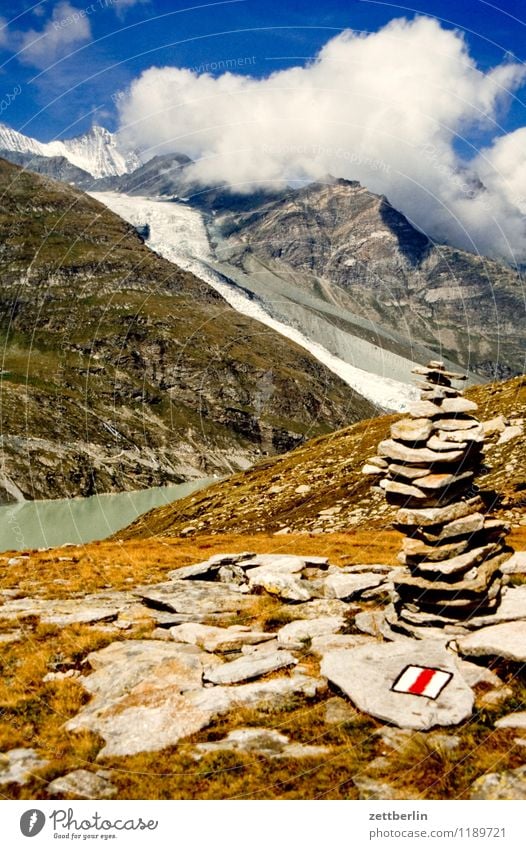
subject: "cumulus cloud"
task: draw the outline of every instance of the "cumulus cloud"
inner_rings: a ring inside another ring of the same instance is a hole
[[[147,150],[148,155],[179,151],[197,160],[192,175],[204,183],[217,182],[245,190],[299,180],[313,180],[328,174],[359,180],[373,191],[383,193],[417,225],[435,238],[472,250],[526,260],[524,211],[504,185],[515,181],[515,171],[523,167],[519,151],[523,136],[499,138],[492,148],[463,163],[456,152],[455,141],[482,129],[499,132],[497,118],[526,77],[526,67],[510,60],[485,73],[477,67],[460,32],[444,29],[432,18],[410,20],[396,19],[376,33],[364,35],[346,31],[329,41],[309,65],[280,71],[260,79],[227,72],[217,76],[176,67],[150,68],[139,76],[119,103],[121,133],[128,142]],[[487,184],[484,190],[477,178],[477,169]]]
[[[8,43],[8,30],[7,28],[8,24],[5,18],[0,16],[0,47],[6,46]]]
[[[51,17],[40,32],[33,29],[18,34],[18,57],[21,62],[39,68],[46,68],[59,59],[67,55],[77,47],[91,38],[91,28],[87,10],[74,7],[66,0],[54,6]]]

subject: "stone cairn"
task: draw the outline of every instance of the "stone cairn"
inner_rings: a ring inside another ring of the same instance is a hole
[[[495,612],[499,605],[503,579],[501,567],[513,552],[504,542],[509,529],[500,521],[484,518],[484,505],[473,482],[481,467],[484,438],[483,427],[474,415],[478,407],[451,384],[465,379],[464,375],[448,372],[441,361],[431,361],[428,366],[412,369],[420,378],[421,400],[409,407],[409,416],[391,425],[391,438],[380,442],[377,457],[370,459],[363,473],[384,475],[380,483],[388,502],[399,507],[394,526],[405,534],[399,560],[404,566],[393,571],[395,620],[402,626],[455,626]]]

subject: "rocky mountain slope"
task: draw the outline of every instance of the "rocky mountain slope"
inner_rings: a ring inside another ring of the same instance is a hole
[[[153,486],[247,467],[261,455],[289,449],[310,436],[374,414],[376,409],[300,348],[262,325],[235,313],[211,287],[151,252],[132,228],[100,204],[72,188],[35,175],[0,160],[0,270],[0,331],[2,342],[1,422],[2,444],[1,492],[3,500],[81,495]]]
[[[244,214],[226,214],[214,223],[219,255],[249,272],[269,271],[308,294],[317,296],[404,335],[407,340],[423,343],[483,375],[504,377],[524,370],[524,280],[505,264],[443,245],[435,245],[382,197],[370,192],[358,183],[344,180],[330,180],[325,184],[313,184]]]
[[[269,459],[248,470],[176,503],[147,513],[117,535],[124,540],[138,537],[232,533],[272,532],[287,535],[291,533],[317,533],[355,529],[379,529],[388,527],[397,509],[386,504],[384,491],[376,486],[374,477],[363,475],[361,470],[368,458],[376,454],[378,442],[388,437],[391,423],[397,419],[393,416],[382,416],[312,440],[283,457]],[[474,387],[465,394],[479,405],[478,417],[485,422],[488,441],[484,475],[478,481],[488,506],[513,524],[523,523],[526,497],[526,379],[523,375],[505,382]]]

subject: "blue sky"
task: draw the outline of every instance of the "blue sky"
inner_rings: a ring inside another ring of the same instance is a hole
[[[3,102],[1,121],[43,140],[76,134],[88,128],[95,117],[112,130],[115,125],[115,100],[134,78],[152,65],[214,70],[227,60],[240,60],[235,72],[262,78],[277,70],[307,63],[331,37],[348,28],[363,32],[376,32],[394,17],[414,17],[415,13],[437,17],[445,27],[463,30],[472,55],[483,71],[502,62],[508,53],[523,63],[526,59],[526,9],[522,0],[498,0],[494,4],[480,0],[407,2],[407,6],[359,0],[323,0],[322,4],[308,0],[245,0],[208,4],[187,0],[179,3],[166,0],[76,0],[67,3],[48,0],[35,4],[27,0],[10,0],[0,12],[0,98]],[[502,127],[508,131],[525,124],[524,87],[515,92],[501,116]],[[484,129],[476,142],[484,143]]]

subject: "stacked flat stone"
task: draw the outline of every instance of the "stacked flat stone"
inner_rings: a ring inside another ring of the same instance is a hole
[[[391,425],[391,438],[380,443],[377,457],[372,458],[364,468],[364,473],[385,475],[380,483],[388,502],[398,506],[395,526],[405,534],[399,559],[403,566],[392,573],[394,588],[393,600],[398,619],[413,625],[436,625],[454,623],[496,611],[499,605],[502,582],[501,566],[513,553],[505,544],[505,536],[509,529],[498,521],[487,519],[483,513],[484,505],[473,482],[481,466],[484,437],[483,429],[475,415],[477,405],[465,398],[451,383],[465,379],[464,375],[448,372],[441,361],[433,361],[412,371],[420,377],[421,400],[410,407],[409,417]]]

